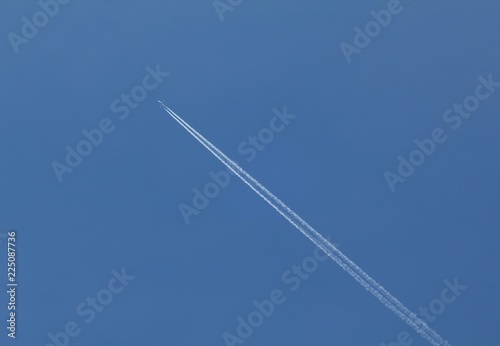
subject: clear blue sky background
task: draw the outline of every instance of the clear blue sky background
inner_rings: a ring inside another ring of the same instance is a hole
[[[311,224],[341,246],[343,251],[414,311],[439,297],[446,279],[457,280],[468,288],[430,325],[454,345],[498,346],[500,232],[498,134],[500,130],[500,91],[496,91],[459,129],[453,131],[441,116],[448,107],[474,93],[480,74],[500,80],[499,1],[401,1],[404,9],[349,65],[338,47],[342,41],[353,44],[354,28],[371,20],[370,11],[386,8],[388,1],[244,1],[220,20],[210,0],[182,1],[70,1],[16,54],[6,36],[10,31],[20,34],[23,16],[31,18],[40,8],[34,0],[5,0],[0,7],[1,58],[0,149],[2,164],[0,179],[0,231],[18,230],[18,336],[15,342],[6,337],[5,322],[0,323],[2,345],[50,345],[48,334],[62,331],[67,322],[76,321],[82,330],[68,345],[224,345],[223,332],[236,333],[238,315],[246,318],[254,309],[251,301],[268,299],[272,290],[281,289],[287,298],[243,345],[374,345],[395,340],[399,332],[409,331],[414,345],[428,345],[332,262],[326,260],[295,292],[280,279],[284,272],[313,254],[314,246],[240,181],[235,179],[187,226],[177,205],[191,202],[194,187],[201,189],[211,180],[208,173],[224,167],[157,105],[159,98],[239,163]],[[436,127],[442,127],[449,138],[392,194],[382,174],[397,169],[399,154],[408,157],[416,139],[428,138]],[[60,183],[50,165],[54,161],[64,162],[67,144],[74,148],[84,138],[81,131],[96,128],[103,117],[111,119],[116,128]],[[76,306],[106,287],[114,270],[123,268],[136,277],[89,325],[76,312]],[[147,65],[171,73],[124,121],[110,109],[111,102],[142,82]],[[298,116],[250,163],[238,151],[238,144],[268,125],[275,108],[284,109]],[[6,253],[2,238],[0,258],[1,292],[5,290]],[[0,320],[7,320],[7,294],[0,297]]]

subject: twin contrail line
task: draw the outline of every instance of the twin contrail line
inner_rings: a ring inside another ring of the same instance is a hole
[[[246,184],[303,234],[317,246],[362,286],[425,339],[435,346],[450,346],[450,344],[405,306],[396,298],[352,261],[337,248],[273,194],[235,162],[228,157],[214,145],[199,133],[169,108],[159,101],[166,112],[170,115],[206,148]]]

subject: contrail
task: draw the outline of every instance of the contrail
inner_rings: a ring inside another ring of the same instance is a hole
[[[164,109],[169,114],[215,156],[253,190],[285,218],[338,264],[343,269],[378,299],[388,308],[411,327],[424,338],[432,344],[436,346],[444,345],[449,346],[450,344],[385,289],[345,255],[279,199],[236,163],[229,158],[209,141],[195,130],[174,112],[160,101],[158,101]]]

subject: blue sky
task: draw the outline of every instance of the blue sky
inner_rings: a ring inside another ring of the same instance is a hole
[[[38,14],[42,6],[37,1],[7,1],[0,5],[1,92],[0,145],[2,164],[0,184],[0,234],[17,229],[18,296],[16,341],[8,337],[4,326],[0,338],[5,345],[55,345],[50,333],[64,345],[225,345],[224,332],[237,336],[238,318],[247,319],[256,309],[253,301],[269,300],[273,293],[282,292],[282,300],[248,337],[240,337],[242,345],[388,345],[399,337],[411,346],[428,344],[331,261],[314,261],[314,246],[235,176],[186,222],[178,206],[193,206],[194,190],[202,191],[224,167],[158,106],[159,98],[261,182],[415,312],[421,307],[440,312],[428,324],[454,345],[497,346],[500,225],[498,210],[500,165],[496,150],[500,128],[499,48],[497,42],[499,2],[491,0],[442,2],[422,1],[221,1],[233,10],[218,13],[212,1],[86,2],[71,1],[47,8],[54,16]],[[399,155],[408,160],[417,147],[414,141],[429,139],[438,127],[444,137],[404,181],[390,187],[384,175],[388,171],[398,176]],[[249,163],[239,147],[265,131],[284,108],[294,116]],[[356,26],[364,33],[374,14],[392,10],[391,18],[363,48],[356,47]],[[457,118],[442,117],[447,110],[465,102],[474,110],[461,117],[461,127],[452,128]],[[0,237],[0,284],[6,287],[6,239]],[[67,150],[79,150],[90,152],[71,167],[66,161]],[[291,269],[306,262],[318,265],[303,279]],[[7,320],[7,293],[0,296],[0,315]],[[34,33],[22,26],[35,20],[45,24]],[[342,41],[358,50],[347,58],[341,49]],[[455,280],[466,288],[454,295],[448,285]],[[84,132],[93,134],[94,145],[86,148]],[[93,309],[87,299],[107,302]]]

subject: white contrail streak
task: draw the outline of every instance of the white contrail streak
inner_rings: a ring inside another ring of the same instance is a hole
[[[451,345],[393,296],[384,288],[353,262],[305,221],[279,199],[236,163],[229,158],[209,141],[195,130],[174,112],[166,106],[160,101],[158,101],[169,114],[215,156],[253,190],[285,218],[338,264],[343,269],[378,299],[388,308],[411,327],[424,338],[432,344],[436,346],[442,345],[447,346]]]

